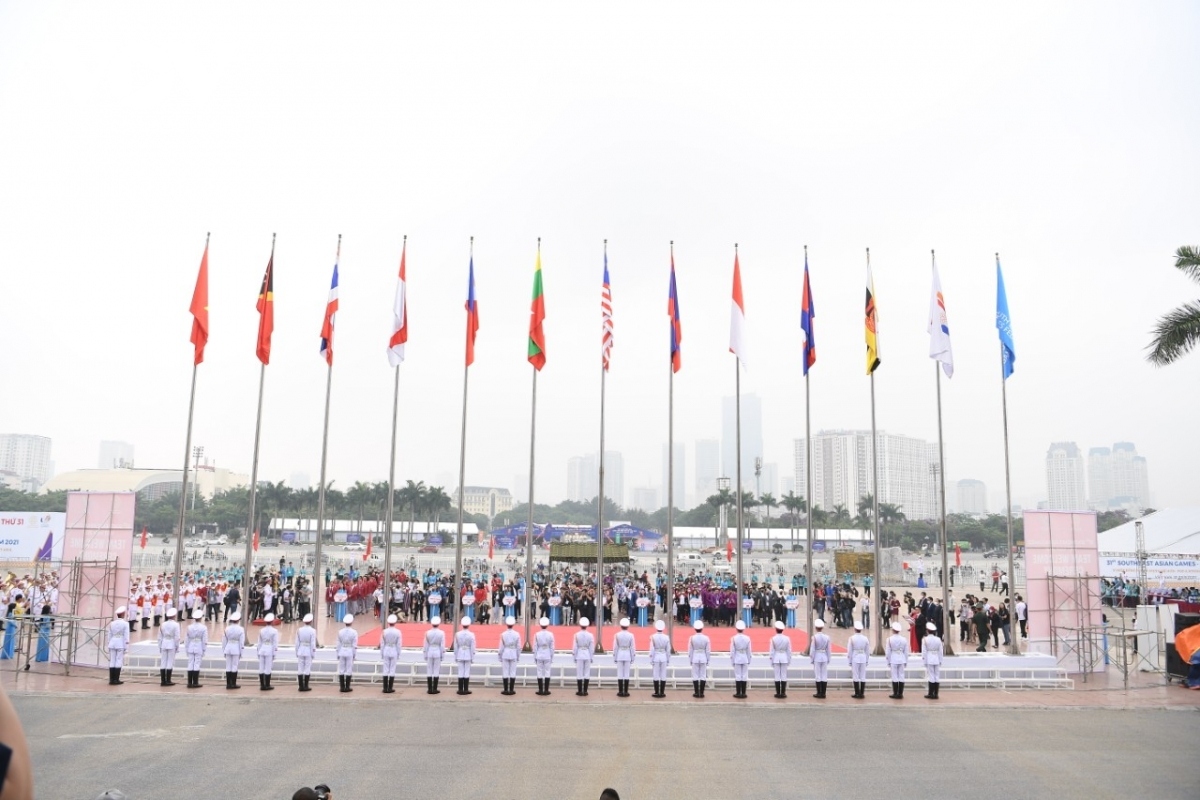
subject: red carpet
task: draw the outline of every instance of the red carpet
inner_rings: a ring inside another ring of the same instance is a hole
[[[471,627],[476,635],[476,647],[482,650],[497,650],[501,634],[506,626],[490,624]],[[408,648],[417,647],[423,642],[424,634],[431,627],[426,623],[402,623],[397,626],[402,632],[404,646]],[[713,652],[728,652],[735,629],[728,627],[705,627],[705,633],[710,637]],[[773,629],[757,627],[747,630],[754,653],[768,653],[770,638],[775,634]],[[548,629],[554,632],[557,650],[569,650],[574,635],[580,628],[571,626],[553,626]],[[689,639],[693,632],[690,626],[676,624],[673,641],[676,652],[686,652]],[[649,640],[655,631],[652,627],[631,627],[639,651],[645,652],[649,647]],[[794,653],[801,653],[808,645],[807,633],[803,630],[790,629],[785,632],[790,636]],[[359,645],[363,647],[378,647],[382,629],[375,627],[368,631],[360,633]],[[604,650],[611,652],[613,637],[620,628],[606,624],[603,630]],[[442,624],[448,639],[452,636],[453,626]],[[516,629],[524,636],[524,624],[517,624]],[[845,652],[844,648],[834,646],[835,652]],[[532,632],[540,631],[540,626],[532,626]]]

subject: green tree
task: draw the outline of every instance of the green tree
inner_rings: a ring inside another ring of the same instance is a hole
[[[1191,301],[1183,304],[1160,318],[1154,329],[1147,358],[1153,365],[1162,366],[1172,363],[1191,350],[1200,340],[1200,301]],[[1176,250],[1176,267],[1195,282],[1200,283],[1200,247],[1182,246]]]
[[[851,521],[850,513],[843,504],[837,504],[833,507],[830,519],[835,528],[842,529]]]
[[[780,504],[773,494],[768,492],[761,495],[758,499],[758,505],[766,510],[766,526],[769,531],[770,528],[770,521],[771,509],[778,508]]]

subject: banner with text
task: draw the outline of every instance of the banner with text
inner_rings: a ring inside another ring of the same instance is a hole
[[[0,512],[0,561],[20,562],[49,561],[57,562],[62,560],[64,532],[66,514],[61,512]]]

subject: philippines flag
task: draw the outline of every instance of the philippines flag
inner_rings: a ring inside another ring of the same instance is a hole
[[[338,265],[335,263],[324,319],[320,334],[321,338],[320,353],[330,367],[332,366],[333,356],[333,339],[335,319],[338,308]]]
[[[740,364],[745,368],[747,351],[746,342],[746,324],[739,262],[735,247],[735,260],[733,276],[730,340],[729,350],[738,358]]]
[[[932,286],[928,330],[930,337],[930,358],[941,363],[943,370],[948,378],[952,377],[954,368],[952,351],[946,311],[938,270],[934,261],[932,271]]]
[[[815,317],[815,307],[810,284],[807,257],[805,252],[804,280],[802,294],[802,316],[801,321],[804,338],[804,350],[802,363],[804,376],[808,374],[809,369],[815,364],[817,358],[816,354],[813,321]]]
[[[406,296],[406,236],[405,238],[399,270],[399,277],[394,300],[392,332],[389,342],[388,357],[390,365],[394,367],[403,362],[405,355],[405,344],[408,338]]]
[[[614,341],[614,330],[612,314],[612,299],[610,281],[607,260],[607,254],[605,251],[604,260],[604,269],[601,304],[602,318],[602,366],[604,371],[608,371],[610,366],[611,354]]]
[[[671,269],[668,308],[668,313],[671,318],[671,327],[670,352],[672,367],[672,371],[677,373],[681,367],[681,345],[682,335],[673,252],[672,245],[671,260]]]

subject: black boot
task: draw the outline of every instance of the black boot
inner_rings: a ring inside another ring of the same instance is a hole
[[[392,687],[392,682],[394,678],[387,675],[384,679],[383,693],[394,693],[394,689]]]
[[[780,682],[780,699],[787,699],[787,694],[788,682],[785,680]]]
[[[259,677],[260,691],[265,689],[265,673],[259,673]]]
[[[303,687],[301,691],[307,692],[311,691],[310,680],[311,682],[311,677],[310,673],[303,676]]]
[[[774,681],[775,693],[773,697],[777,699],[781,697],[780,681]]]
[[[463,678],[463,695],[471,695],[472,693],[469,688],[470,677]]]
[[[860,699],[864,697],[862,683],[857,681],[853,682],[854,688],[853,698]]]
[[[936,684],[928,683],[927,694],[923,696],[926,699],[935,699],[935,690]]]
[[[173,668],[166,670],[166,686],[170,687],[175,685],[172,679]]]
[[[700,681],[694,679],[693,684],[694,689],[693,696],[695,699],[701,697],[700,690]]]
[[[584,679],[583,684],[583,696],[588,696],[589,687],[590,683],[590,679]]]
[[[707,680],[700,680],[700,697],[704,699],[705,693]]]
[[[897,699],[903,699],[904,688],[905,684],[904,682],[897,682]]]
[[[121,668],[110,668],[109,671],[110,678],[109,685],[121,685],[124,683],[120,679]]]
[[[264,689],[270,692],[274,688],[271,684],[271,674],[267,673],[265,676],[265,682]]]
[[[164,687],[167,685],[166,678],[166,669],[160,669],[160,687]]]
[[[305,691],[305,675],[297,675],[298,691],[301,692]]]
[[[820,699],[827,699],[827,691],[828,681],[822,681],[819,687]]]
[[[433,677],[427,677],[427,694],[434,694],[433,687]]]
[[[932,684],[933,692],[933,699],[940,699],[940,682]]]
[[[894,681],[892,683],[892,694],[888,696],[891,699],[900,699],[900,694],[899,683]]]
[[[351,684],[352,680],[352,675],[346,675],[345,678],[346,692],[352,692]]]
[[[435,676],[433,679],[433,694],[440,694],[439,684],[440,676]]]

